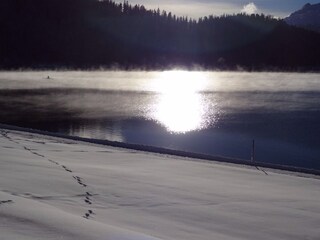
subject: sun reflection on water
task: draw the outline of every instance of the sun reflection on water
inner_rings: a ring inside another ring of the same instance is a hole
[[[202,72],[174,71],[161,72],[159,77],[153,80],[151,88],[159,94],[158,99],[151,112],[152,118],[161,124],[165,126],[168,131],[174,133],[184,133],[205,128],[214,121],[211,114],[213,110],[212,106],[212,102],[205,101],[205,99],[201,91],[204,90],[207,83],[206,75]]]

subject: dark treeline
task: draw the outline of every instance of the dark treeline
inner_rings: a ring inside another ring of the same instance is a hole
[[[261,15],[246,15],[242,14],[216,17],[212,16],[202,18],[195,20],[184,17],[178,17],[169,12],[158,10],[148,10],[143,6],[137,5],[133,6],[126,2],[118,4],[110,0],[100,1],[87,0],[0,0],[0,68],[4,69],[25,68],[82,68],[117,67],[127,69],[133,68],[154,69],[161,69],[175,67],[191,68],[195,66],[200,66],[207,69],[232,69],[243,68],[247,70],[320,70],[320,34],[313,32],[289,26],[281,20],[277,20],[269,16]]]

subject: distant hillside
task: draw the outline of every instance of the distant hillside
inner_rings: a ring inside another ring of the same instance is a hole
[[[133,6],[126,2],[118,4],[110,0],[101,1],[95,0],[0,0],[0,69],[17,68],[80,68],[119,67],[125,69],[135,68],[152,69],[165,69],[175,67],[191,68],[197,66],[209,69],[284,70],[320,70],[320,34],[287,25],[284,21],[261,15],[246,15],[242,14],[218,17],[210,16],[195,20],[184,17],[178,17],[169,12],[158,10],[147,10],[144,6],[138,5]]]
[[[295,12],[285,19],[286,23],[296,26],[319,32],[320,32],[320,3],[312,5],[308,3],[302,9]]]

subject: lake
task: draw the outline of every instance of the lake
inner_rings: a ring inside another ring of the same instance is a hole
[[[255,139],[255,161],[309,168],[320,169],[320,74],[284,73],[209,72],[172,70],[160,72],[82,71],[44,71],[0,72],[0,123],[8,124],[89,138],[102,139],[162,147],[193,152],[244,159],[250,159],[252,140]]]

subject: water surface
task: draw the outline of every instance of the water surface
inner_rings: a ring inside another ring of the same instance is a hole
[[[0,122],[10,124],[90,138],[96,138],[163,147],[208,154],[247,159],[251,158],[251,141],[255,139],[257,161],[320,169],[320,133],[319,129],[320,111],[320,74],[203,72],[174,71],[158,72],[52,72],[0,72]]]

